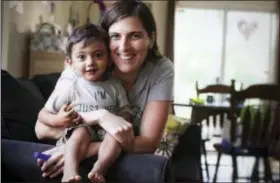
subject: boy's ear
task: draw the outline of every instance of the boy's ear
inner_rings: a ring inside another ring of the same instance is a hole
[[[71,66],[72,64],[72,60],[68,57],[66,57],[65,61],[65,65],[66,64]]]

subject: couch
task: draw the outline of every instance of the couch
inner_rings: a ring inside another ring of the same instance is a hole
[[[30,79],[26,78],[16,78],[12,76],[5,70],[1,70],[1,105],[1,160],[1,164],[2,182],[46,182],[61,181],[57,178],[52,180],[42,178],[39,169],[36,165],[36,160],[32,156],[32,152],[50,148],[54,141],[45,141],[37,139],[34,131],[34,127],[38,112],[43,106],[53,89],[61,73],[46,74],[44,75],[37,75]],[[133,183],[140,182],[144,183],[176,182],[202,182],[200,159],[200,126],[192,124],[187,129],[179,138],[179,142],[174,151],[171,158],[149,154],[124,154],[110,169],[106,178],[111,182],[129,182]],[[85,174],[92,165],[92,160],[85,160],[81,165],[81,175]],[[45,143],[44,147],[37,149],[36,143]],[[29,156],[20,156],[20,151],[24,150]],[[29,143],[32,142],[32,145],[24,146]],[[25,172],[21,172],[24,168]]]

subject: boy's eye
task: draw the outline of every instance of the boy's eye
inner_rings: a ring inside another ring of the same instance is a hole
[[[98,58],[104,57],[103,56],[104,54],[100,52],[101,53],[96,53],[95,57],[96,56]]]
[[[77,58],[81,60],[84,60],[85,59],[85,55],[78,55],[78,57]]]
[[[120,37],[116,34],[112,34],[114,35],[110,35],[110,39],[118,39]]]

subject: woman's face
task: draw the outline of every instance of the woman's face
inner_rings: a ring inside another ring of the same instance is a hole
[[[150,45],[152,42],[141,22],[137,17],[128,17],[120,20],[111,25],[109,29],[110,43],[111,56],[119,71],[123,73],[131,73],[139,71],[147,55]]]

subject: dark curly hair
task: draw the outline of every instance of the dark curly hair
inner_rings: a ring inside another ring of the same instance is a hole
[[[94,41],[104,41],[104,43],[107,49],[107,50],[109,54],[109,37],[107,31],[104,30],[100,27],[96,25],[88,23],[88,24],[83,25],[75,29],[72,33],[68,38],[66,46],[66,53],[69,58],[71,58],[72,49],[73,45],[78,43],[83,42],[84,46],[86,46],[90,44]]]

